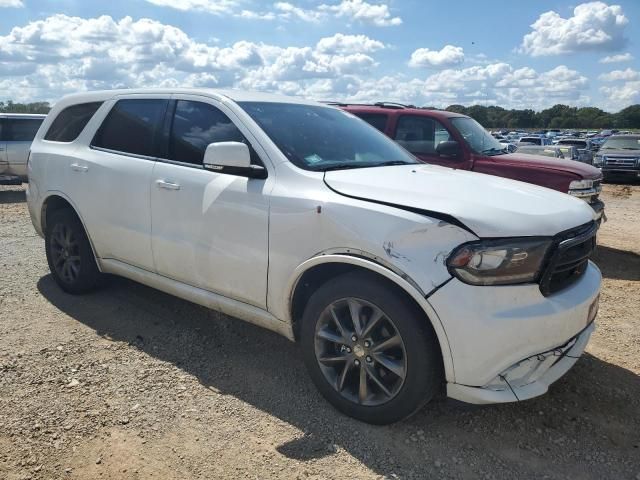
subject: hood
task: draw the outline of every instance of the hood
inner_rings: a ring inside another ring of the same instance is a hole
[[[489,157],[492,161],[516,166],[523,165],[552,170],[569,172],[574,174],[581,178],[588,179],[595,179],[601,176],[600,170],[590,165],[583,163],[567,159],[556,158],[538,155],[522,154],[515,153],[500,155]]]
[[[600,155],[605,156],[628,157],[636,158],[640,156],[640,149],[633,150],[623,149],[602,149],[597,153]]]
[[[421,164],[331,171],[325,173],[325,183],[335,192],[347,196],[412,209],[418,209],[450,216],[462,223],[480,237],[545,236],[550,236],[594,220],[594,212],[586,202],[546,188],[493,176],[430,165]]]

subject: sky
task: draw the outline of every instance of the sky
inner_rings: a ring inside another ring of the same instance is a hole
[[[267,91],[315,99],[357,102],[388,101],[440,107],[456,103],[466,105],[478,104],[539,110],[561,103],[577,106],[594,106],[613,112],[640,101],[640,0],[620,0],[616,2],[451,0],[281,0],[0,0],[0,100],[54,102],[64,95],[85,90],[140,87],[209,87]]]

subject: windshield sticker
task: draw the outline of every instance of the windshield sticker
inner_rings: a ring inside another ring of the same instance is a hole
[[[306,161],[310,164],[316,164],[322,162],[322,158],[316,154],[315,154],[305,157],[305,161]]]

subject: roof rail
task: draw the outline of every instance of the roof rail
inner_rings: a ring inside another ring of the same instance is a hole
[[[355,103],[335,101],[320,101],[320,102],[328,105],[339,106],[343,107],[346,106],[374,106],[384,108],[394,109],[417,108],[417,107],[413,105],[409,105],[393,102],[386,102],[364,103]]]

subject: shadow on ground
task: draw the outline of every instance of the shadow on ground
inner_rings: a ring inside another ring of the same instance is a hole
[[[598,478],[589,468],[590,458],[605,450],[616,453],[611,458],[615,465],[640,455],[638,405],[640,382],[634,373],[588,355],[545,396],[523,403],[478,407],[438,398],[409,420],[385,427],[366,425],[339,414],[322,399],[307,377],[296,345],[272,333],[124,279],[112,278],[102,290],[80,297],[63,294],[49,274],[38,281],[39,292],[61,311],[94,330],[96,334],[125,342],[160,360],[174,364],[206,386],[235,397],[301,430],[305,436],[276,447],[283,456],[303,461],[332,454],[327,445],[343,448],[359,461],[381,475],[425,478],[438,476],[437,462],[443,462],[456,472],[458,458],[464,458],[474,475],[457,474],[460,478],[507,477],[514,471],[523,476],[541,478]],[[577,443],[571,450],[585,456],[582,471],[576,471],[576,459],[563,454],[565,446]]]
[[[637,253],[613,248],[605,246],[599,245],[592,259],[601,270],[602,274],[605,278],[623,280],[640,281],[640,257]]]
[[[0,193],[0,204],[22,203],[26,202],[26,194],[24,190],[2,190]]]

